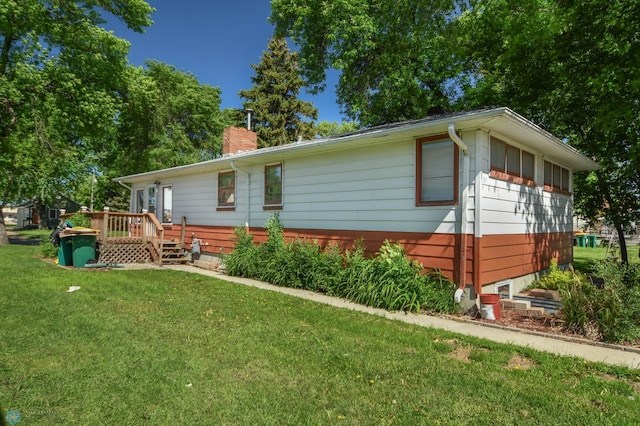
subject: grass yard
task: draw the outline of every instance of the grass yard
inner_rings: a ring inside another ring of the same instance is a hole
[[[607,256],[607,249],[603,247],[587,248],[589,247],[574,247],[574,260],[573,265],[576,270],[586,273],[591,272],[591,265],[598,260],[605,260]],[[637,245],[629,245],[627,248],[629,263],[640,263],[639,251],[640,247]],[[619,251],[615,254],[619,256]]]
[[[166,270],[68,270],[37,259],[38,246],[0,246],[0,402],[3,412],[18,410],[24,425],[76,424],[81,425],[183,425],[214,424],[362,425],[465,424],[518,425],[559,424],[637,425],[640,414],[640,371],[595,364],[405,324],[198,275]],[[70,285],[82,286],[78,292],[66,292]]]

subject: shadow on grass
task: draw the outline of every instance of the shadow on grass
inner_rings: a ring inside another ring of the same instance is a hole
[[[22,235],[14,232],[8,232],[8,236],[9,244],[14,245],[40,245],[42,241],[41,236]]]

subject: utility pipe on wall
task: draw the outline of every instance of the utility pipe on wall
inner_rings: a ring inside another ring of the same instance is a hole
[[[467,250],[468,202],[469,167],[469,148],[455,132],[455,125],[452,121],[448,127],[448,135],[452,140],[463,152],[462,178],[463,186],[461,206],[461,226],[460,235],[461,239],[460,258],[459,257],[460,268],[459,287],[455,294],[455,301],[459,303],[461,299],[465,286],[466,274],[466,263],[467,259],[466,254]]]
[[[251,194],[250,193],[251,183],[250,178],[250,174],[243,170],[235,166],[234,160],[231,160],[230,165],[235,172],[239,172],[246,176],[247,180],[247,210],[245,226],[248,232],[250,223],[250,215],[251,211],[250,198]],[[237,201],[237,193],[236,195],[236,203]]]

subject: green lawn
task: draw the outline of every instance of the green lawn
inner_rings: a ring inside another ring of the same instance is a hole
[[[77,425],[182,425],[333,424],[356,425],[473,424],[518,425],[561,424],[636,425],[640,416],[640,371],[595,364],[419,327],[202,276],[167,270],[68,270],[40,260],[37,246],[0,246],[0,403],[3,411],[19,410],[24,425],[72,424]],[[77,292],[66,292],[71,285],[82,286]]]
[[[574,247],[574,258],[573,265],[576,270],[586,273],[591,272],[591,266],[595,261],[607,259],[607,249],[603,247],[587,248],[589,247]],[[631,245],[627,247],[629,263],[640,263],[639,250],[640,248],[636,245]],[[619,251],[617,251],[615,256],[619,256]]]

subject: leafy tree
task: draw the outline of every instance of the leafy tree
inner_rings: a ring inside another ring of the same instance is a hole
[[[303,2],[295,0],[272,0],[271,22],[275,23],[277,34],[289,36],[299,45],[303,75],[316,92],[323,90],[326,70],[332,68],[340,71],[341,75],[337,88],[337,99],[346,114],[366,126],[423,117],[434,107],[449,109],[456,90],[451,82],[460,72],[459,63],[453,60],[449,33],[457,3],[450,0],[408,0],[386,1],[358,0],[310,0]]]
[[[221,154],[221,139],[223,124],[220,108],[220,88],[200,84],[194,75],[177,70],[170,65],[154,61],[146,61],[146,69],[133,67],[129,68],[126,89],[122,95],[123,104],[118,119],[118,144],[120,149],[113,153],[118,156],[108,164],[115,164],[114,172],[124,174],[155,170],[162,168],[177,166],[215,158]]]
[[[435,106],[455,110],[494,105],[506,105],[520,112],[599,162],[603,168],[587,176],[575,175],[576,210],[590,218],[604,208],[608,219],[619,231],[623,261],[628,260],[622,230],[631,220],[640,220],[640,102],[640,39],[640,0],[526,0],[522,1],[500,0],[438,1],[402,0],[394,2],[376,2],[365,0],[308,1],[303,4],[294,0],[272,0],[272,20],[279,34],[291,36],[300,46],[304,77],[321,91],[326,69],[332,67],[342,72],[338,88],[338,100],[349,115],[366,125],[425,116]]]
[[[99,26],[105,23],[101,13],[107,12],[126,23],[130,29],[140,32],[151,23],[150,15],[153,10],[144,0],[103,0],[54,2],[39,0],[9,1],[0,2],[0,206],[36,196],[43,201],[64,190],[78,176],[84,174],[84,154],[111,137],[115,129],[114,122],[118,105],[117,92],[121,85],[126,68],[129,43]],[[0,217],[0,244],[8,244],[4,221]]]
[[[304,121],[305,118],[317,119],[317,110],[311,103],[298,99],[299,92],[304,83],[299,73],[298,54],[289,50],[285,39],[275,37],[268,41],[267,51],[263,52],[260,63],[252,66],[256,73],[252,80],[254,85],[251,89],[240,91],[239,95],[247,100],[243,103],[244,109],[251,108],[254,112],[254,120],[259,147],[281,145],[293,142],[299,137],[309,139],[315,136],[313,122]]]
[[[221,155],[221,138],[225,120],[220,110],[220,88],[200,84],[194,75],[176,69],[170,65],[155,61],[146,61],[146,67],[132,67],[128,69],[125,87],[121,93],[122,104],[117,121],[117,132],[114,149],[106,147],[103,164],[108,178],[194,163],[214,158]],[[115,209],[126,208],[124,188],[108,179],[99,179],[99,192],[106,204]]]
[[[604,210],[606,217],[615,227],[619,236],[623,261],[629,260],[622,232],[630,221],[640,219],[640,95],[640,13],[640,0],[591,0],[578,2],[569,0],[530,0],[517,3],[505,0],[481,0],[471,2],[472,7],[459,20],[459,46],[463,47],[462,56],[468,58],[467,67],[470,76],[466,99],[467,105],[506,104],[520,111],[599,162],[602,168],[590,174],[575,175],[576,210],[588,218],[595,218]]]
[[[356,131],[360,128],[359,124],[353,121],[349,122],[343,121],[341,123],[335,122],[322,121],[317,123],[316,130],[317,136],[322,137],[329,137],[351,132]]]

